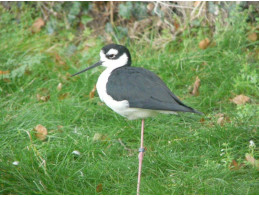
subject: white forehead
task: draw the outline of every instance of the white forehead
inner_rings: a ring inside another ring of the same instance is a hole
[[[113,55],[111,54],[117,55],[118,54],[118,50],[116,49],[111,48],[107,53],[109,55]]]

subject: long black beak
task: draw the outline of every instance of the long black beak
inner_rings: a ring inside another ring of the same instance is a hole
[[[86,71],[96,67],[102,65],[102,61],[100,61],[91,66],[79,72],[72,75],[70,76],[72,77],[82,73]]]

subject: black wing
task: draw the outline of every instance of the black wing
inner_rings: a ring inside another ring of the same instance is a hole
[[[161,79],[155,74],[150,71],[143,68],[137,67],[121,67],[113,70],[106,85],[107,93],[110,95],[117,101],[128,100],[129,102],[129,107],[134,108],[151,109],[155,110],[176,111],[199,113],[201,113],[187,106],[183,103],[175,96]]]

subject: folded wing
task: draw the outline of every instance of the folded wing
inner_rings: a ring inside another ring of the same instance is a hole
[[[173,111],[175,112],[180,111],[184,112],[201,113],[189,107],[183,103],[175,96],[161,79],[155,74],[150,71],[143,68],[135,67],[122,67],[112,71],[110,76],[106,87],[107,93],[113,97],[116,101],[128,100],[130,108],[137,108],[157,110]]]

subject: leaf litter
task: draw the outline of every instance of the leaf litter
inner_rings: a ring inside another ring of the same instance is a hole
[[[48,132],[47,130],[43,125],[39,124],[33,129],[36,131],[35,137],[36,135],[36,139],[37,138],[42,141],[46,140]]]
[[[205,39],[199,42],[199,48],[203,50],[204,50],[209,46],[211,41],[207,38],[205,38]]]
[[[96,192],[100,193],[98,192],[102,192],[103,188],[103,185],[101,184],[102,183],[98,184],[96,188]]]
[[[91,99],[95,97],[94,96],[96,91],[96,84],[89,94],[89,96]]]
[[[42,18],[38,18],[38,20],[37,18],[31,27],[32,34],[33,33],[37,33],[41,31],[41,29],[45,24],[44,20]]]
[[[247,162],[258,170],[259,170],[259,160],[256,160],[253,156],[252,154],[246,153],[245,158]]]
[[[239,105],[246,104],[244,103],[250,102],[251,99],[248,97],[242,94],[240,95],[238,95],[232,99],[230,99],[231,102],[236,104]]]
[[[198,96],[199,94],[199,88],[201,84],[200,82],[201,82],[198,76],[196,76],[196,79],[193,85],[193,87],[191,91],[189,92],[194,96]]]

